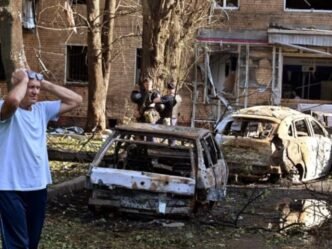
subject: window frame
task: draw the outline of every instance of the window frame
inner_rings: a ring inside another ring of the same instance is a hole
[[[2,60],[1,44],[0,42],[0,81],[4,81],[5,83],[6,79],[5,70]]]
[[[140,83],[141,74],[142,70],[142,65],[143,49],[141,47],[137,47],[135,53],[135,81],[135,85]]]
[[[217,0],[214,0],[214,3],[213,4],[215,9],[220,9],[235,10],[239,9],[240,5],[240,0],[237,0],[237,6],[227,6],[227,0],[219,0],[220,2],[222,1],[222,6],[221,3],[218,3]]]
[[[310,120],[310,125],[311,125],[314,136],[316,137],[319,136],[317,137],[322,136],[327,137],[327,135],[325,131],[318,121],[317,121],[313,119]],[[316,129],[315,129],[314,125],[316,125],[316,127],[320,130],[322,134],[320,134],[316,133]]]
[[[310,125],[305,118],[299,118],[301,119],[297,119],[293,121],[294,125],[294,127],[296,138],[312,137],[312,132],[310,128]],[[303,131],[302,131],[298,129],[297,130],[297,126],[296,123],[298,122],[303,122],[307,131],[307,135],[303,136],[305,135],[300,135],[299,136],[300,132],[305,132]]]
[[[86,0],[73,0],[71,1],[73,5],[74,3],[75,5],[78,4],[83,4],[81,5],[86,4]]]
[[[65,58],[65,67],[64,80],[65,84],[72,85],[72,84],[81,85],[88,85],[88,63],[86,66],[87,73],[87,77],[86,81],[82,80],[75,79],[71,80],[69,76],[70,71],[69,68],[69,52],[68,47],[75,47],[73,46],[79,47],[86,48],[86,56],[88,55],[87,48],[88,50],[88,46],[84,44],[66,44],[65,51],[66,49]]]
[[[288,0],[284,0],[284,11],[287,12],[304,12],[311,13],[309,12],[314,13],[332,13],[332,8],[331,10],[317,9],[300,9],[288,8],[287,9],[286,4]]]

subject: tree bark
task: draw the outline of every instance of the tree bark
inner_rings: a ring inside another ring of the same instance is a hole
[[[99,130],[104,130],[106,126],[106,96],[107,90],[105,84],[103,80],[102,59],[101,27],[102,23],[100,12],[100,0],[87,0],[87,6],[89,27],[88,38],[88,76],[89,80],[88,93],[88,111],[87,118],[86,131]]]
[[[49,147],[48,152],[48,157],[50,161],[60,161],[77,162],[84,163],[88,162],[92,162],[96,154],[95,152],[72,152],[60,150],[50,149]]]
[[[102,18],[100,7],[100,0],[88,0],[87,3],[88,17],[89,27],[90,27],[88,35],[88,72],[89,76],[88,99],[88,109],[86,131],[93,131],[91,130],[101,131],[106,129],[106,101],[110,78],[111,62],[111,56],[112,42],[114,30],[114,20],[116,5],[116,0],[105,1],[104,18]]]
[[[167,75],[167,68],[165,64],[165,53],[166,43],[170,35],[169,25],[171,21],[172,12],[177,4],[178,4],[178,0],[142,0],[143,14],[143,38],[142,46],[143,50],[142,63],[143,66],[142,71],[142,79],[146,77],[152,78],[155,84],[159,86],[154,86],[159,88],[164,79]]]
[[[0,36],[2,57],[6,78],[7,86],[10,90],[12,86],[11,81],[11,73],[17,68],[27,68],[28,66],[25,54],[24,48],[22,26],[22,0],[18,0],[12,1],[6,0],[0,2]]]
[[[211,4],[211,0],[142,0],[143,12],[143,37],[142,46],[143,50],[142,63],[142,78],[149,77],[153,79],[154,83],[154,87],[163,90],[165,81],[171,80],[178,84],[176,89],[179,89],[179,83],[185,80],[188,74],[191,62],[190,55],[193,54],[193,44],[196,32],[200,28],[207,25],[209,10]]]

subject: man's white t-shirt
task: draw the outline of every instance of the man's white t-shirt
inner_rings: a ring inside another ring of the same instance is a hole
[[[57,101],[42,101],[32,105],[32,109],[28,111],[20,108],[17,109],[13,116],[6,120],[0,121],[0,190],[30,191],[44,189],[48,184],[52,183],[48,159],[47,146],[47,125],[50,120],[57,120],[61,105],[61,100]],[[0,109],[4,101],[0,99]]]

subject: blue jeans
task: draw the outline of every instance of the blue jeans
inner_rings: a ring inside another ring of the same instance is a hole
[[[3,249],[37,249],[45,217],[47,197],[47,189],[41,189],[43,190],[31,191],[0,191],[0,226],[2,241],[2,245]]]

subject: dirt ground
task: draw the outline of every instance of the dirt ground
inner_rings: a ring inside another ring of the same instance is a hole
[[[158,217],[130,216],[109,211],[95,214],[88,210],[87,203],[89,194],[86,190],[76,192],[65,196],[61,196],[49,203],[48,212],[40,249],[71,249],[75,248],[108,249],[132,248],[139,249],[179,249],[183,248],[212,249],[216,248],[245,249],[249,248],[262,249],[269,248],[293,249],[319,248],[323,249],[332,248],[332,242],[331,238],[332,224],[330,217],[331,203],[332,199],[330,191],[331,179],[309,185],[294,186],[290,187],[284,184],[271,186],[259,184],[229,186],[227,198],[222,202],[218,203],[211,209],[203,209],[192,217],[172,219],[164,217]]]

